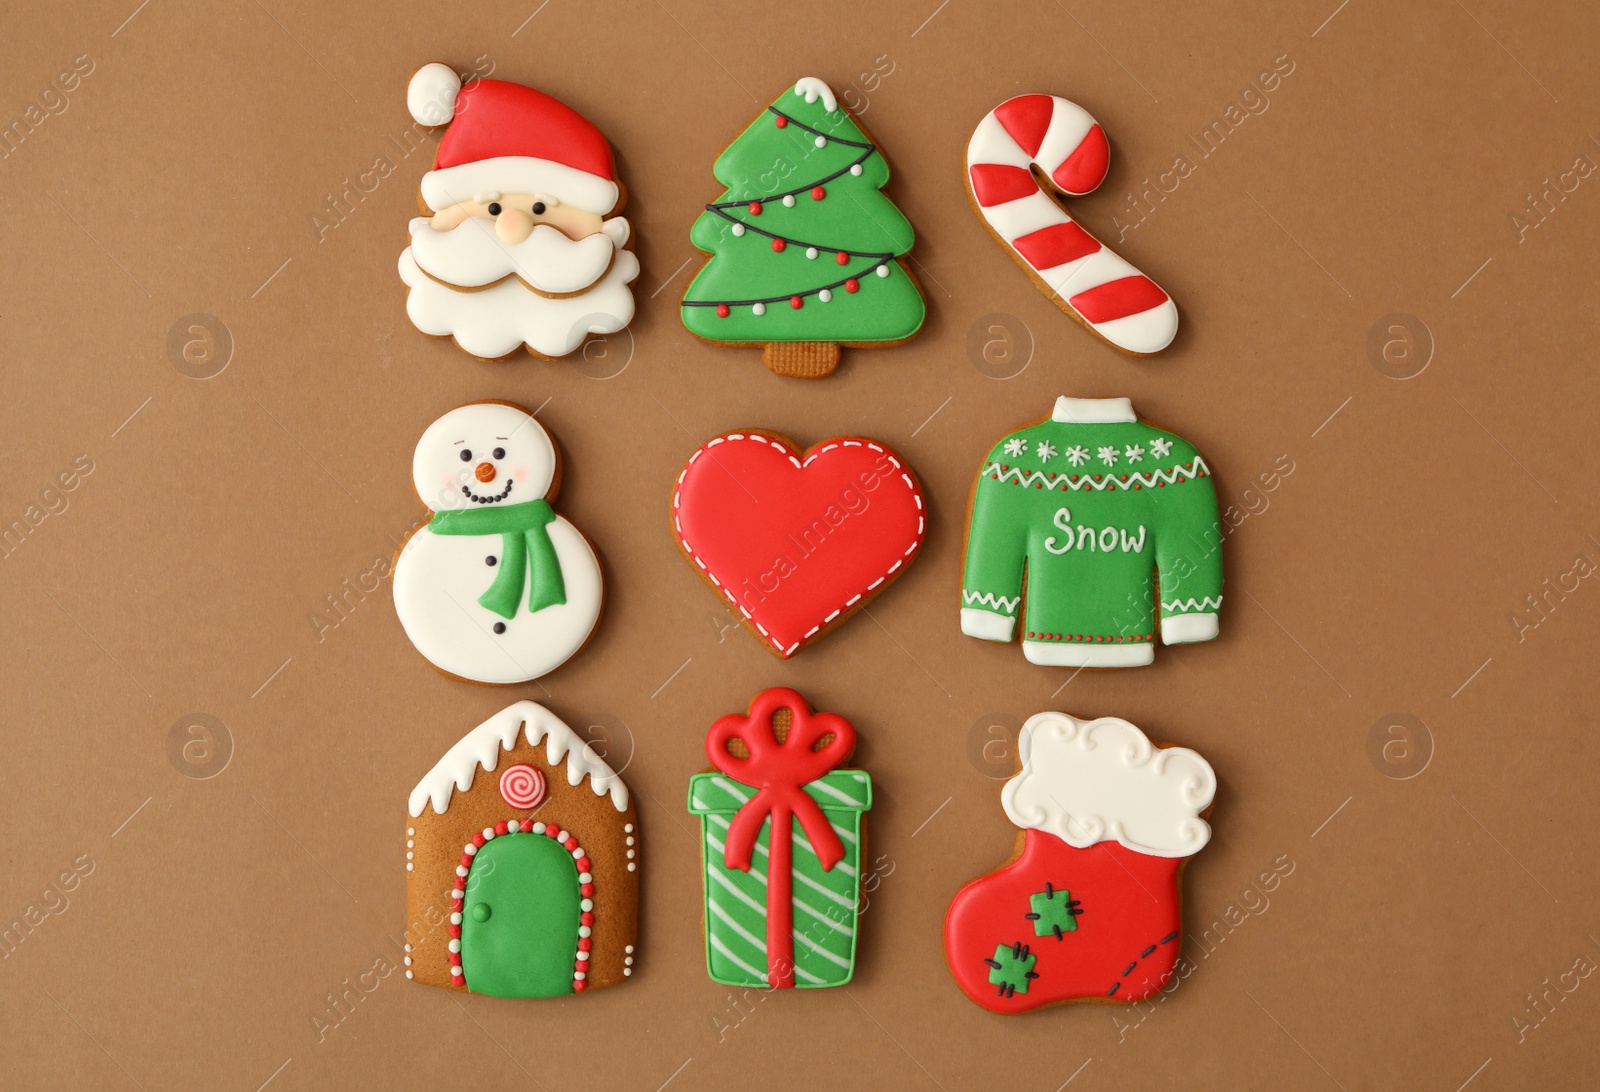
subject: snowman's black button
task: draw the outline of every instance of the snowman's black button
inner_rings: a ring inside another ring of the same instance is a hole
[[[493,566],[497,564],[497,559],[494,555],[490,555],[485,558],[486,565]]]
[[[496,622],[493,627],[494,632],[497,634],[503,634],[506,630],[506,625],[502,622]]]

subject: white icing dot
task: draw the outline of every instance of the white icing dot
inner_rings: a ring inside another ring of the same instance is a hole
[[[448,948],[450,952],[457,953],[460,951],[461,947],[459,938],[452,938],[449,942]]]
[[[744,224],[736,223],[731,227],[731,233],[736,237],[742,236],[745,232]]]
[[[791,194],[789,195],[785,195],[782,200],[782,204],[786,207],[793,207],[795,204],[795,196]]]
[[[462,977],[463,973],[462,968],[458,965],[452,965],[451,972],[453,977]]]
[[[456,871],[457,875],[464,878],[468,873],[466,866],[457,866]]]
[[[631,833],[634,831],[634,827],[630,822],[629,824],[625,824],[624,829],[625,833]]]
[[[414,836],[415,832],[415,828],[409,827],[407,829],[407,836]]]
[[[815,259],[818,255],[818,250],[814,247],[809,247],[806,251],[806,257],[809,259]]]
[[[630,836],[625,839],[625,845],[631,846],[635,844],[634,838]]]
[[[414,840],[408,839],[406,844],[408,849],[414,848]]]
[[[764,315],[766,309],[764,304],[759,302],[753,305],[752,309],[753,315],[760,316]]]
[[[579,964],[587,964],[589,960],[589,952],[580,951],[576,954],[576,958],[575,962]],[[582,970],[588,970],[585,966]]]
[[[464,853],[470,856],[474,856],[478,850],[477,846],[471,843],[469,843],[464,846]]]
[[[485,827],[481,833],[485,840],[492,840],[496,835],[494,829],[491,827]]]
[[[588,926],[580,926],[579,933],[580,938],[589,938],[592,934],[592,929]]]
[[[624,967],[623,972],[624,976],[631,976],[632,971],[632,967]]]
[[[404,946],[404,950],[407,952],[411,952],[413,950],[412,946],[407,942]]]
[[[579,877],[580,883],[587,884],[594,882],[591,873],[587,872],[580,872]]]
[[[458,912],[453,912],[450,916],[450,923],[453,925],[460,925],[462,922],[462,915]]]
[[[635,871],[635,865],[632,861],[627,864],[627,871],[631,872]]]
[[[545,833],[546,825],[541,822],[536,822],[533,826],[532,833],[539,834]]]
[[[413,979],[413,972],[410,970],[406,970],[405,975],[406,979]]]
[[[826,303],[831,301],[832,297],[831,291],[827,289],[824,289],[819,292],[818,297],[821,302]]]
[[[585,912],[589,912],[593,911],[594,905],[591,899],[586,898],[581,901],[580,906],[581,910]]]
[[[862,165],[858,163],[853,165],[850,169],[851,175],[859,177],[863,172]]]
[[[890,274],[887,265],[881,265],[877,267],[876,272],[879,277],[886,277]]]
[[[408,862],[406,866],[406,871],[414,871],[414,866],[412,863]]]
[[[574,971],[574,979],[580,981],[586,980],[586,971]]]
[[[581,858],[584,854],[584,850],[580,847],[571,851],[572,856],[576,860]]]
[[[409,955],[404,957],[404,964],[407,966],[412,966],[412,960]]]
[[[457,888],[452,890],[451,895],[453,899],[460,899],[464,897],[464,893],[461,889]]]
[[[630,955],[625,957],[624,961],[625,965],[631,966],[633,963],[633,957]]]
[[[827,142],[825,137],[819,134],[815,139],[814,143],[817,148],[821,148],[825,147]]]
[[[624,949],[625,953],[632,954],[635,950],[634,945],[630,944],[629,945],[625,945]]]
[[[635,857],[635,851],[632,849],[627,849],[626,854],[627,858],[631,859]]]

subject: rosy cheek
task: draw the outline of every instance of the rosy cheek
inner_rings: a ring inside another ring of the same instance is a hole
[[[513,469],[511,473],[512,479],[519,483],[525,482],[529,476],[528,468],[519,466]]]

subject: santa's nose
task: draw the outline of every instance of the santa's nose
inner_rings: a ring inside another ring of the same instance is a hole
[[[475,476],[478,481],[482,483],[488,483],[494,480],[497,472],[495,467],[490,462],[480,462],[475,469]]]
[[[521,209],[511,208],[503,211],[496,219],[496,232],[501,241],[512,245],[520,243],[528,237],[534,225],[534,221],[529,213]]]

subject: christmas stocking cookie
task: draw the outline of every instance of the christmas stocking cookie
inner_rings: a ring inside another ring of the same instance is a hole
[[[1048,711],[1026,721],[1018,741],[1021,769],[1003,788],[1001,799],[1007,817],[1022,830],[1011,861],[963,887],[951,902],[945,922],[945,954],[956,982],[971,1000],[996,1013],[1015,1013],[1068,1001],[1134,1002],[1151,996],[1170,979],[1181,944],[1181,879],[1184,863],[1210,840],[1208,817],[1217,784],[1207,761],[1190,749],[1154,745],[1136,726],[1114,717],[1087,721]]]
[[[399,259],[399,274],[408,287],[407,314],[423,334],[453,338],[461,350],[484,359],[503,359],[523,347],[536,356],[555,359],[577,350],[590,336],[614,333],[627,326],[635,310],[630,284],[639,274],[639,263],[628,247],[631,228],[619,214],[626,196],[616,178],[611,149],[597,128],[570,107],[536,90],[506,81],[471,78],[465,83],[449,66],[432,62],[418,70],[409,82],[407,102],[414,119],[423,126],[449,126],[440,140],[433,168],[422,178],[418,203],[424,215],[410,221],[410,243]]]
[[[868,348],[898,345],[919,333],[926,310],[920,289],[903,262],[915,240],[910,222],[882,192],[890,169],[871,138],[821,79],[805,76],[770,105],[719,156],[712,169],[725,190],[695,221],[690,242],[711,256],[687,288],[681,306],[683,324],[699,338],[723,345],[764,346],[763,360],[775,373],[811,379],[827,375],[837,367],[840,345]]]

